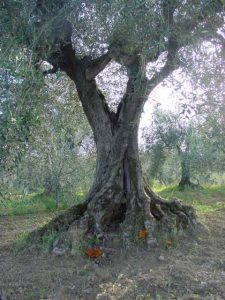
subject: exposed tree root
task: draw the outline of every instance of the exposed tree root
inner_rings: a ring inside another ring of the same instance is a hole
[[[39,240],[41,238],[47,233],[50,232],[54,232],[58,233],[60,232],[67,231],[72,223],[76,220],[80,219],[84,214],[87,209],[87,205],[88,204],[84,203],[83,204],[79,204],[72,207],[68,209],[64,212],[53,219],[48,223],[42,227],[30,233],[30,240],[33,241]]]
[[[146,240],[147,244],[151,246],[157,244],[158,236],[162,235],[167,236],[172,232],[183,232],[190,229],[192,232],[198,223],[194,208],[190,206],[182,204],[179,200],[175,199],[168,201],[160,197],[156,194],[145,184],[145,193],[148,200],[145,200],[149,208],[135,211],[133,210],[126,211],[126,206],[118,206],[118,210],[115,210],[113,206],[111,207],[114,211],[112,216],[110,230],[106,231],[105,234],[109,236],[116,232],[120,232],[121,236],[126,239],[125,244],[128,245],[130,240],[137,238],[139,231],[145,228],[152,234]],[[34,242],[37,241],[42,240],[46,234],[54,232],[59,237],[56,246],[57,248],[60,243],[61,246],[68,237],[75,239],[79,236],[79,238],[82,242],[85,238],[92,236],[102,236],[97,232],[93,231],[93,218],[91,219],[89,215],[90,204],[84,203],[72,207],[61,214],[42,227],[36,230],[30,234],[30,240]],[[107,199],[109,204],[110,207],[110,199]],[[149,198],[150,200],[150,208],[149,205]]]
[[[150,205],[150,210],[153,215],[158,220],[162,220],[165,215],[169,213],[177,217],[177,227],[181,227],[184,229],[190,228],[194,228],[197,224],[197,217],[194,208],[191,206],[186,205],[181,203],[181,201],[177,199],[174,199],[170,201],[168,201],[160,197],[156,194],[146,185],[145,186],[145,191],[148,196],[151,200]]]
[[[183,182],[185,181],[180,181],[178,186],[179,190],[183,191],[184,190],[186,189],[184,188],[189,188],[194,189],[203,188],[198,184],[196,184],[190,181],[187,181]]]

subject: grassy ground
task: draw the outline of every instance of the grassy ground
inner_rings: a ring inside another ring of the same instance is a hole
[[[174,187],[154,187],[164,198],[180,198],[186,203],[194,205],[201,221],[209,229],[194,239],[180,241],[176,246],[167,249],[157,249],[151,252],[138,248],[128,251],[121,249],[109,253],[97,262],[86,258],[84,255],[64,256],[56,257],[48,253],[47,249],[51,242],[51,238],[43,244],[43,252],[39,253],[31,250],[17,253],[16,249],[20,247],[19,243],[24,242],[23,235],[37,227],[49,221],[57,212],[47,206],[41,208],[46,212],[21,215],[15,215],[16,210],[8,209],[9,215],[0,217],[0,298],[4,300],[37,300],[42,299],[67,300],[78,299],[91,300],[95,299],[102,300],[133,299],[142,300],[221,300],[225,299],[225,186],[213,186],[198,190],[181,192]],[[30,196],[30,203],[28,196],[26,206],[34,212],[34,207],[39,207],[35,197]],[[7,206],[3,214],[7,213]]]
[[[58,207],[57,206],[54,195],[47,195],[41,191],[40,192],[36,192],[26,195],[27,196],[13,195],[10,200],[0,201],[0,216],[30,214],[51,211],[49,212],[65,209],[69,207],[74,204],[81,202],[85,194],[81,193],[74,194],[74,197],[66,197],[66,195],[61,195]]]
[[[168,199],[177,198],[182,200],[186,203],[194,206],[198,213],[211,213],[215,212],[219,210],[225,210],[225,203],[224,199],[225,195],[225,186],[204,186],[204,188],[200,188],[195,190],[186,188],[186,191],[181,191],[175,186],[166,187],[160,186],[162,187],[155,187],[155,191],[161,196]]]
[[[60,199],[58,208],[56,202],[53,195],[49,196],[45,194],[41,191],[42,192],[35,192],[23,197],[19,195],[15,195],[9,200],[0,202],[0,216],[30,214],[44,212],[53,212],[62,210],[67,208],[74,204],[80,203],[84,197],[84,193],[79,193],[75,194],[73,198],[69,197],[68,199],[64,194]],[[168,199],[177,198],[182,200],[189,204],[194,206],[198,212],[203,213],[213,212],[219,210],[224,210],[225,208],[224,198],[225,192],[225,186],[204,186],[204,188],[195,190],[189,189],[184,190],[186,191],[181,191],[175,186],[171,186],[167,187],[163,186],[155,186],[153,190],[163,197]],[[212,204],[212,198],[214,199]]]

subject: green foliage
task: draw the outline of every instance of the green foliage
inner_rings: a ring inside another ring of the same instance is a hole
[[[24,232],[20,234],[15,241],[13,245],[13,250],[16,255],[18,252],[23,250],[30,246],[31,244],[28,233]]]
[[[51,251],[53,247],[54,241],[55,241],[57,237],[57,233],[55,232],[47,232],[42,238],[40,242],[40,244],[43,249],[44,250]]]
[[[151,152],[146,155],[146,159],[149,160],[150,160],[151,163],[149,167],[146,171],[147,175],[150,179],[151,181],[155,179],[155,178],[159,178],[160,181],[163,181],[163,174],[162,176],[163,171],[163,167],[165,163],[167,156],[168,158],[168,153],[166,153],[166,150],[163,144],[162,143],[158,143],[153,145],[152,146]]]
[[[87,243],[87,247],[95,247],[99,246],[101,242],[98,237],[94,236],[88,240]]]
[[[29,234],[24,232],[25,233],[20,234],[19,236],[14,243],[13,248],[15,254],[22,250],[23,250],[29,247],[32,243],[30,239]],[[48,251],[52,250],[54,242],[56,239],[58,235],[56,232],[47,232],[41,239],[38,243],[39,246],[44,250]]]
[[[40,88],[43,84],[43,79],[38,72],[29,67],[29,71],[27,68],[22,74],[18,71],[2,70],[2,74],[0,76],[0,84],[2,88],[0,96],[0,126],[1,130],[0,137],[0,171],[11,169],[17,164],[18,164],[21,157],[26,151],[28,141],[30,141],[32,137],[31,132],[33,128],[39,125],[39,115],[43,99],[40,93]],[[23,78],[25,76],[29,77],[29,80]]]
[[[76,93],[73,92],[74,88],[70,82],[62,75],[46,80],[46,84],[43,87],[43,75],[39,78],[34,74],[34,82],[30,81],[31,85],[26,81],[13,88],[5,100],[0,103],[0,125],[1,129],[0,140],[0,166],[1,194],[6,200],[11,192],[17,191],[21,194],[31,192],[44,187],[47,193],[54,193],[57,205],[63,205],[59,203],[62,193],[67,192],[74,193],[74,186],[78,190],[87,190],[90,184],[94,174],[95,152],[93,145],[93,140]]]

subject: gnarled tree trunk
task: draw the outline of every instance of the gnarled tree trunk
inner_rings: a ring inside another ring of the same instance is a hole
[[[191,207],[183,205],[177,200],[170,202],[165,201],[152,192],[143,179],[138,152],[138,127],[144,103],[155,86],[173,70],[173,65],[167,63],[157,75],[150,80],[146,79],[145,68],[137,55],[130,57],[126,65],[128,77],[127,89],[119,105],[116,113],[112,112],[109,108],[102,93],[98,89],[94,78],[105,66],[110,60],[107,55],[91,62],[86,58],[79,60],[72,55],[73,51],[71,45],[66,45],[64,51],[64,63],[61,67],[75,83],[84,111],[92,128],[97,149],[96,173],[94,182],[83,204],[73,207],[49,223],[38,232],[38,236],[43,235],[47,231],[51,230],[58,231],[67,230],[76,219],[85,220],[85,232],[98,235],[113,231],[119,228],[131,229],[135,227],[139,230],[146,228],[153,231],[161,224],[166,227],[174,227],[185,228],[189,226],[193,227],[196,223],[195,212]],[[154,229],[153,227],[154,220],[159,220]]]
[[[129,66],[130,74],[126,92],[118,108],[117,113],[111,112],[102,93],[99,91],[93,78],[89,79],[87,75],[87,70],[83,66],[78,64],[77,71],[73,79],[76,85],[83,107],[93,131],[97,150],[97,163],[95,180],[86,200],[88,204],[87,214],[90,218],[91,230],[104,231],[115,226],[115,224],[123,221],[128,212],[139,210],[143,210],[147,197],[144,190],[141,167],[138,154],[138,127],[143,106],[148,96],[146,92],[147,81],[144,75],[139,81],[135,73],[140,71],[140,67],[139,62],[135,59]]]

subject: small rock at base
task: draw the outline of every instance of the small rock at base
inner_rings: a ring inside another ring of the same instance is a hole
[[[103,293],[97,295],[96,300],[110,300],[113,298],[111,296],[103,292]]]
[[[162,255],[161,254],[158,258],[159,261],[165,261],[165,257]]]
[[[66,254],[66,250],[65,249],[61,249],[57,247],[55,247],[54,249],[53,247],[52,253],[56,256],[61,256]]]
[[[195,294],[191,295],[184,296],[181,300],[211,300],[213,299],[207,298],[203,298],[198,295],[193,295]]]
[[[152,250],[150,249],[155,248],[156,248],[158,244],[157,243],[156,239],[150,238],[151,239],[147,239],[147,243],[148,249]]]

